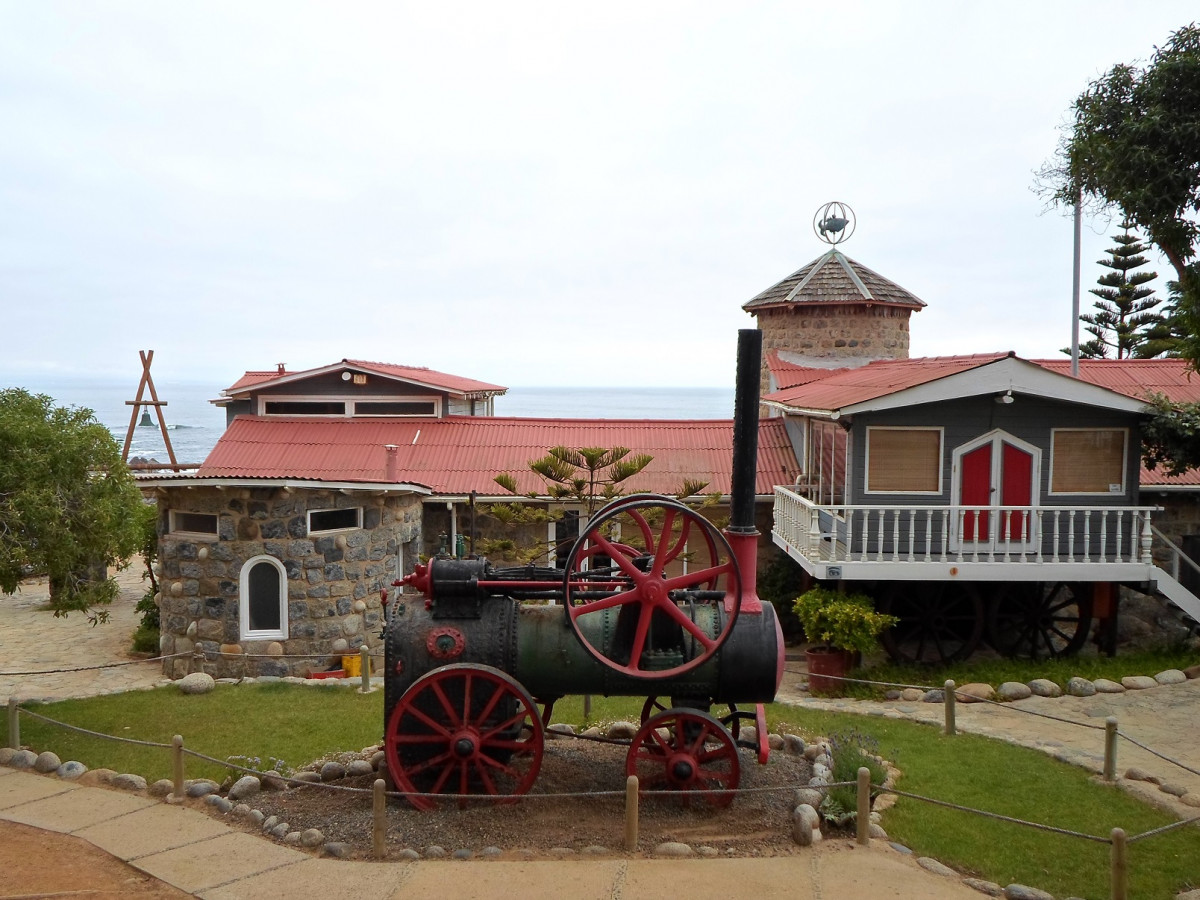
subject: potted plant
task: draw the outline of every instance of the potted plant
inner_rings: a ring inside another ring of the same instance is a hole
[[[841,694],[841,680],[852,666],[856,655],[873,649],[882,631],[899,621],[896,617],[876,612],[871,598],[863,594],[844,594],[822,587],[813,587],[795,600],[793,609],[800,621],[808,640],[814,645],[806,650],[811,693],[830,696]]]

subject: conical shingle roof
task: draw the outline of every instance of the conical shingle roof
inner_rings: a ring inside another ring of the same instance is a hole
[[[761,309],[796,304],[880,304],[917,309],[924,308],[926,304],[907,290],[839,252],[834,248],[773,286],[765,290],[743,305],[743,309],[753,314]]]

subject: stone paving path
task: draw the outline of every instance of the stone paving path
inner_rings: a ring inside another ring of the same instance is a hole
[[[142,615],[134,610],[146,587],[140,576],[145,567],[137,560],[116,576],[121,589],[119,597],[108,608],[110,621],[92,626],[82,612],[74,612],[64,618],[55,618],[49,608],[49,589],[45,579],[25,581],[16,594],[0,594],[0,702],[15,694],[24,699],[62,699],[148,688],[162,681],[161,663],[137,661],[130,651],[132,635]],[[113,662],[132,662],[119,667],[58,674],[16,675],[7,673],[67,669]]]
[[[1102,773],[1104,760],[1105,720],[1110,715],[1117,719],[1119,732],[1193,770],[1189,772],[1122,739],[1118,740],[1117,773],[1119,777],[1133,766],[1163,781],[1163,785],[1187,794],[1181,799],[1148,782],[1122,780],[1122,786],[1184,818],[1200,814],[1200,678],[1176,685],[1162,685],[1144,690],[1087,697],[1032,698],[1000,704],[986,703],[956,703],[956,729],[1039,749],[1065,761]],[[801,665],[789,661],[787,677],[777,699],[800,707],[913,720],[944,727],[944,705],[940,703],[814,698],[805,689],[806,676]],[[1130,672],[1126,674],[1154,675],[1158,673]]]

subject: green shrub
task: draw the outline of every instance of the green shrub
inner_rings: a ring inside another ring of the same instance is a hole
[[[898,622],[896,617],[875,612],[872,599],[864,594],[844,594],[822,587],[813,587],[795,600],[793,608],[801,623],[809,641],[828,647],[867,653],[875,647],[880,633]]]
[[[865,767],[870,771],[871,797],[879,795],[879,787],[887,777],[887,770],[878,757],[878,742],[872,737],[856,729],[831,735],[828,741],[833,762],[831,778],[834,783],[849,782],[853,784],[830,788],[822,802],[819,811],[823,817],[839,827],[857,819],[857,780],[859,767]]]

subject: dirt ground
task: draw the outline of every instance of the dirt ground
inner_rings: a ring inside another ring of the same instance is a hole
[[[12,823],[0,823],[0,900],[12,900],[16,898],[81,896],[96,900],[134,897],[143,900],[182,900],[190,895],[139,871],[81,839]]]
[[[449,851],[498,847],[508,856],[541,856],[555,849],[601,847],[620,853],[624,839],[625,746],[567,738],[547,741],[541,771],[530,793],[516,803],[472,802],[463,809],[448,801],[429,811],[414,810],[404,800],[391,799],[388,809],[388,846],[392,852],[438,845]],[[774,751],[767,765],[760,767],[751,751],[740,750],[741,789],[750,789],[723,809],[698,798],[686,806],[677,798],[643,798],[640,811],[640,847],[647,851],[667,840],[714,847],[721,855],[768,856],[796,852],[789,827],[795,789],[807,783],[812,768],[805,758]],[[371,852],[372,796],[307,786],[280,792],[263,792],[249,802],[268,816],[276,815],[293,830],[319,828],[328,840],[348,842],[363,858]],[[616,791],[622,796],[550,798],[547,794]],[[369,789],[376,776],[342,779],[336,784]],[[337,759],[345,763],[361,755],[345,754]]]

